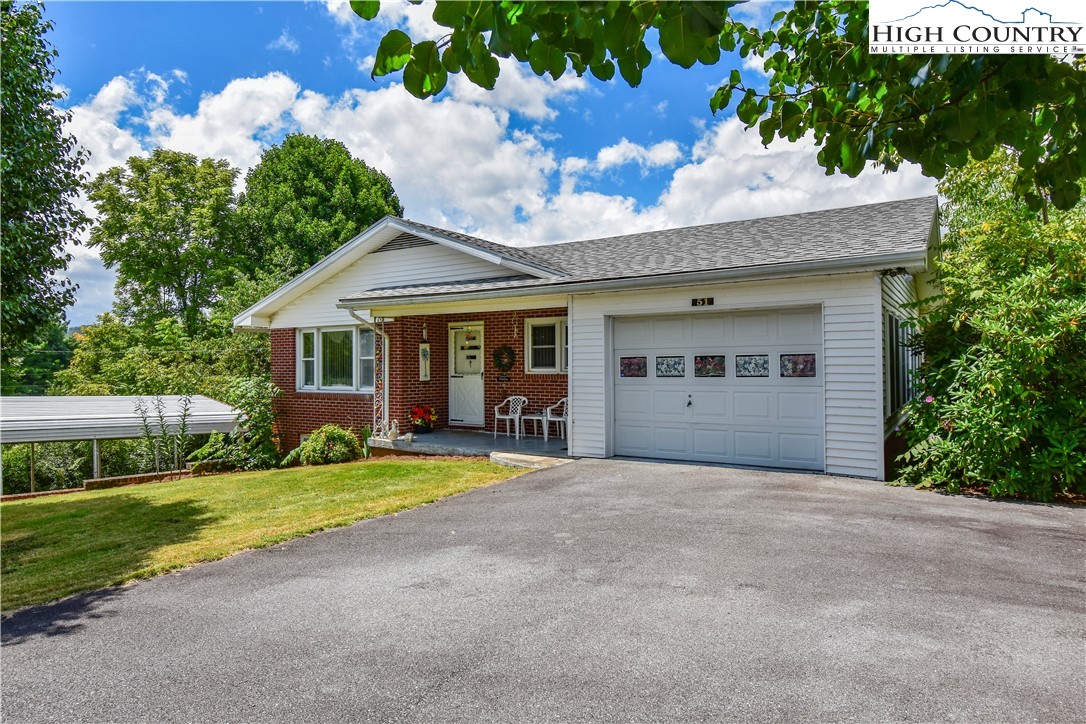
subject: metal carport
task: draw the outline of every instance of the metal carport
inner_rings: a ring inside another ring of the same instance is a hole
[[[183,396],[28,396],[24,397],[0,397],[0,444],[91,440],[93,444],[93,477],[100,477],[99,440],[142,438],[144,418],[137,409],[141,399],[147,411],[146,420],[157,433],[160,426],[156,403],[160,399],[166,433],[175,433],[184,414]],[[190,396],[186,420],[187,431],[191,434],[207,434],[215,431],[228,432],[237,428],[239,412],[233,407],[203,396]],[[32,447],[31,480],[33,486],[33,451]]]

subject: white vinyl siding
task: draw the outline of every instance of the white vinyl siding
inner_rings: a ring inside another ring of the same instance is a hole
[[[818,305],[822,307],[825,396],[825,472],[881,479],[883,436],[881,358],[881,304],[878,281],[873,273],[851,274],[629,292],[572,295],[568,331],[572,367],[576,372],[571,378],[572,417],[570,455],[602,458],[613,454],[610,426],[613,415],[609,391],[613,386],[613,372],[608,362],[611,345],[611,320],[612,316],[692,313],[691,298],[714,297],[714,306],[702,308],[705,313]]]
[[[548,318],[546,319],[529,319],[525,321],[525,370],[529,373],[564,373],[567,365],[566,346],[566,318]]]
[[[298,331],[296,363],[297,389],[301,391],[330,391],[371,393],[374,386],[374,331],[359,327],[335,327],[304,329]]]
[[[368,289],[509,276],[518,273],[509,269],[444,246],[434,244],[423,246],[368,254],[342,271],[321,283],[318,287],[286,305],[272,316],[270,328],[281,328],[346,325],[353,325],[358,322],[345,310],[337,308],[338,301]]]

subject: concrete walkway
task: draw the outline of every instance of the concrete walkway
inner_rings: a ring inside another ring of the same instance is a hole
[[[634,462],[581,460],[416,509],[133,585],[21,612],[3,621],[3,722],[86,721],[1011,721],[1078,722],[1086,708],[1084,537],[1086,510],[941,496],[834,477]]]
[[[371,448],[425,455],[458,456],[487,456],[493,452],[501,452],[565,458],[568,454],[567,441],[553,436],[544,442],[542,435],[526,435],[519,438],[502,434],[495,435],[491,432],[440,429],[426,434],[414,435],[410,443],[401,437],[395,440],[376,438],[369,439]]]

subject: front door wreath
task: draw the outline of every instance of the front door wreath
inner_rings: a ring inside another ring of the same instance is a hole
[[[506,343],[497,347],[493,353],[493,363],[496,369],[500,372],[509,372],[514,366],[516,359],[516,355],[514,349]]]

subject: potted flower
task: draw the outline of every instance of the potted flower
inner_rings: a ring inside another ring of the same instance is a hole
[[[432,431],[433,425],[437,418],[436,411],[432,406],[424,405],[420,405],[414,407],[411,411],[411,420],[414,432],[418,434],[428,433]]]

